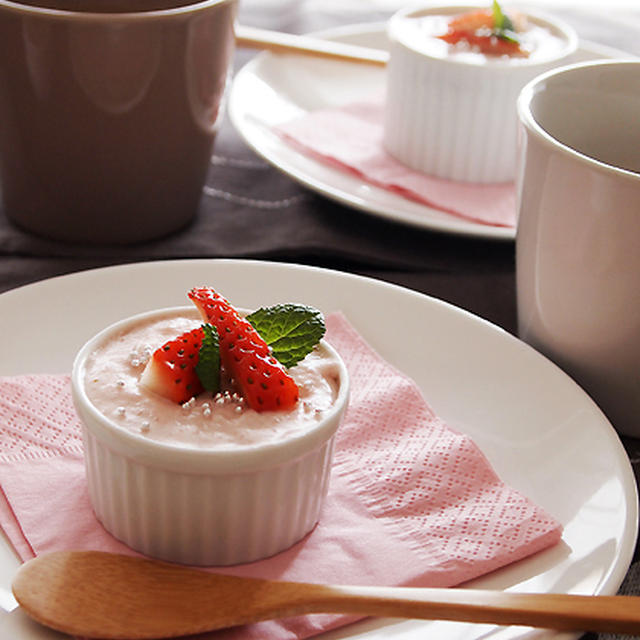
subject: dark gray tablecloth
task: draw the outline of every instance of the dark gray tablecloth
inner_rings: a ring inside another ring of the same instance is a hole
[[[44,278],[80,270],[120,263],[186,257],[248,257],[303,263],[349,271],[389,281],[451,302],[516,333],[514,246],[512,242],[477,240],[431,232],[396,224],[342,206],[305,189],[254,155],[226,120],[218,139],[208,182],[211,192],[204,196],[196,221],[182,232],[154,242],[125,247],[66,245],[34,237],[10,225],[0,210],[0,292]],[[299,33],[345,24],[380,21],[387,18],[393,7],[390,2],[367,0],[245,0],[241,5],[239,18],[245,24]],[[553,11],[572,24],[582,38],[616,47],[640,56],[640,8],[618,9],[603,3],[602,7],[553,5]],[[637,475],[639,468],[640,442],[624,439]],[[235,65],[241,67],[255,52],[237,51]]]

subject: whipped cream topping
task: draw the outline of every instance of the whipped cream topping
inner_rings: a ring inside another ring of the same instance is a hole
[[[292,410],[260,412],[250,409],[235,391],[230,380],[223,374],[222,391],[215,395],[205,392],[181,405],[152,392],[138,383],[148,359],[157,348],[169,340],[201,324],[197,312],[190,314],[175,311],[133,326],[102,343],[86,360],[85,386],[88,397],[97,409],[119,426],[132,432],[179,447],[217,449],[221,450],[281,441],[316,425],[333,405],[338,394],[339,370],[337,361],[322,345],[318,345],[305,359],[288,371],[299,387],[300,399]]]
[[[432,57],[441,58],[448,58],[469,64],[520,65],[552,59],[562,54],[567,47],[567,39],[558,31],[553,31],[542,24],[537,24],[532,20],[527,20],[525,29],[517,33],[523,49],[529,54],[525,57],[487,55],[477,51],[471,46],[463,42],[452,45],[438,38],[447,32],[449,20],[456,15],[433,14],[419,17],[406,17],[397,26],[400,39],[416,50]]]

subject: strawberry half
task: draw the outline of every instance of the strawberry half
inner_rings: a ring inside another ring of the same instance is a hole
[[[141,376],[140,383],[148,389],[177,403],[183,403],[204,390],[195,368],[198,362],[200,349],[204,335],[202,326],[184,333],[178,337],[170,340],[155,351],[149,360]]]
[[[234,379],[249,407],[257,411],[289,409],[295,405],[299,397],[299,391],[295,382],[278,360],[271,355],[268,345],[247,319],[246,321],[227,300],[210,287],[193,288],[188,295],[198,308],[204,321],[216,327],[219,335],[220,357],[228,372]]]

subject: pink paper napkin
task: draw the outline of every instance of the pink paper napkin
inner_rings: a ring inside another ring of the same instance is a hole
[[[499,480],[484,455],[468,437],[447,427],[426,403],[416,385],[372,350],[340,313],[327,317],[327,339],[338,349],[347,364],[353,385],[350,404],[338,436],[330,491],[319,525],[302,541],[287,551],[265,560],[223,570],[230,573],[280,579],[349,584],[435,586],[454,586],[554,545],[561,537],[561,525],[528,499]],[[93,515],[86,489],[79,424],[70,397],[67,375],[32,375],[0,379],[0,524],[23,560],[52,550],[89,549],[133,553],[104,530]],[[314,615],[252,625],[215,634],[216,638],[267,638],[283,640],[308,637],[353,620],[344,616]]]
[[[275,128],[276,133],[297,149],[325,163],[356,175],[364,181],[461,218],[482,224],[504,227],[514,227],[516,223],[516,197],[514,184],[478,184],[449,181],[414,171],[402,164],[385,151],[382,144],[383,114],[384,107],[381,102],[351,103],[337,108],[317,110]]]

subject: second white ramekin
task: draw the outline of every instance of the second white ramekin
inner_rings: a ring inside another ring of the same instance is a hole
[[[567,43],[556,56],[538,61],[521,61],[517,64],[471,64],[454,58],[431,55],[423,50],[405,27],[408,20],[416,20],[429,15],[460,13],[476,10],[483,5],[446,5],[404,9],[394,15],[388,25],[390,45],[384,125],[384,147],[393,156],[412,169],[431,175],[456,181],[482,183],[496,183],[512,181],[515,177],[517,158],[517,97],[523,86],[537,75],[570,60],[577,47],[577,37],[573,29],[562,22],[527,13],[530,23],[546,27]]]
[[[107,418],[90,402],[85,390],[85,362],[100,343],[133,324],[168,312],[163,309],[123,320],[108,327],[88,341],[75,358],[72,374],[72,390],[75,407],[82,423],[87,477],[90,499],[96,515],[107,531],[132,548],[150,556],[181,564],[219,566],[250,562],[278,553],[303,538],[316,524],[328,489],[335,435],[348,401],[349,383],[346,367],[335,350],[323,340],[320,344],[339,361],[339,391],[334,405],[316,426],[284,441],[221,451],[172,446],[123,429]]]

